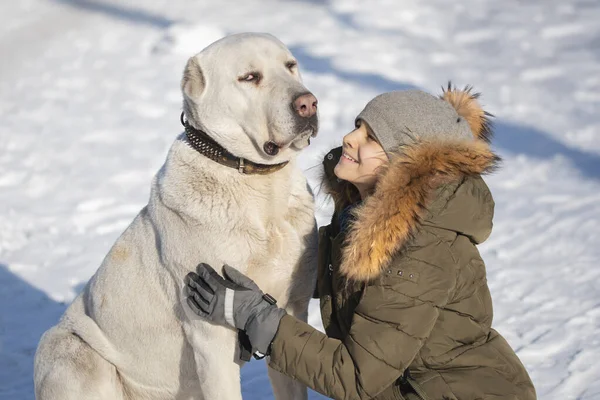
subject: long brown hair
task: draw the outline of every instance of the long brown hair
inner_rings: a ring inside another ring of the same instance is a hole
[[[331,196],[334,202],[334,207],[336,212],[339,212],[349,205],[361,200],[361,197],[359,192],[355,185],[347,181],[340,179],[335,176],[333,165],[337,164],[337,160],[341,156],[342,150],[341,146],[330,150],[329,154],[334,158],[330,158],[331,162],[326,161],[324,157],[323,168],[320,179],[321,183],[320,190],[323,190],[325,194]]]
[[[361,197],[359,192],[355,185],[347,181],[343,180],[339,180],[336,190],[330,193],[334,201],[334,206],[336,211],[341,211],[349,205],[361,200]]]

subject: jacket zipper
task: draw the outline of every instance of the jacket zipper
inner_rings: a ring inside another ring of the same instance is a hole
[[[408,377],[408,382],[417,395],[421,400],[428,400],[428,398],[424,392],[418,384],[412,377]]]
[[[333,267],[332,264],[332,257],[333,243],[333,239],[329,234],[329,232],[327,232],[327,234],[329,241],[328,252],[327,261],[328,265],[329,275],[332,276]]]

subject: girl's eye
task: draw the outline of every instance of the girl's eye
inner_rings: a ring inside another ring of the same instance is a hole
[[[366,136],[368,137],[368,140],[375,141],[376,139],[371,135]]]

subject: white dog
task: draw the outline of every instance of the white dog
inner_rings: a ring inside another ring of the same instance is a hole
[[[149,202],[120,237],[84,290],[69,307],[58,324],[43,335],[36,354],[34,378],[36,397],[40,400],[101,399],[241,399],[237,331],[213,325],[196,317],[186,305],[182,279],[202,261],[219,269],[224,264],[235,266],[250,277],[292,315],[305,320],[316,277],[316,226],[312,193],[296,163],[296,155],[317,132],[316,100],[302,84],[294,57],[281,42],[267,34],[238,34],[219,40],[188,61],[182,81],[186,130],[174,143],[163,166],[153,180]],[[276,399],[306,399],[306,387],[275,372],[269,371]]]

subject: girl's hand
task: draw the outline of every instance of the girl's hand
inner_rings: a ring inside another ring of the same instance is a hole
[[[254,282],[236,269],[227,265],[223,266],[224,279],[208,264],[202,263],[197,266],[197,273],[191,272],[185,277],[185,291],[187,296],[187,303],[196,314],[216,324],[245,330],[253,347],[262,353],[267,354],[269,346],[274,337],[281,319],[287,313],[275,305],[276,300],[268,294],[264,294]]]

